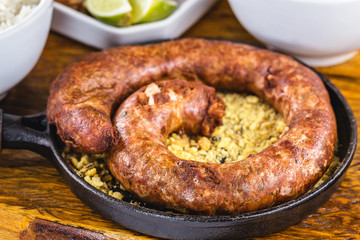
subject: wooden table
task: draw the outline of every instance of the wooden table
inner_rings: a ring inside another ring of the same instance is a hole
[[[4,149],[0,156],[0,239],[19,239],[20,231],[27,228],[30,222],[36,218],[44,219],[74,226],[78,226],[108,234],[117,239],[148,239],[149,237],[130,231],[107,220],[93,211],[76,198],[66,185],[50,161],[34,153],[23,150],[10,150]],[[308,239],[327,238],[350,239],[360,238],[360,155],[358,150],[342,184],[329,201],[299,224],[291,227],[279,233],[271,235],[267,239]],[[58,73],[66,66],[78,57],[95,50],[65,37],[51,32],[45,48],[39,61],[33,70],[21,83],[11,90],[5,100],[0,103],[0,107],[4,112],[21,115],[33,114],[44,110],[46,106],[49,85]],[[253,37],[249,35],[237,21],[225,0],[221,0],[194,26],[183,36],[194,36],[224,38],[244,41],[252,43],[258,43]],[[360,117],[360,53],[345,63],[331,67],[317,69],[328,77],[343,93],[352,107],[358,122]]]

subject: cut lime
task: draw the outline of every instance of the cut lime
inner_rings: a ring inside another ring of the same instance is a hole
[[[86,0],[85,5],[87,9],[93,16],[106,23],[117,26],[127,26],[131,24],[131,18],[132,20],[131,14],[132,8],[128,0]]]
[[[140,23],[151,22],[163,19],[170,15],[175,9],[177,6],[177,2],[174,0],[130,0],[130,3],[133,9],[132,14],[132,23]]]

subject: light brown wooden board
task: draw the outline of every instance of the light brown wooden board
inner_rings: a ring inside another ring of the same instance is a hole
[[[23,150],[4,150],[0,155],[0,239],[18,239],[22,230],[26,229],[31,221],[38,217],[44,219],[109,234],[116,239],[152,239],[150,237],[128,230],[106,219],[94,212],[75,197],[66,185],[50,161],[34,153]],[[354,159],[345,177],[344,181],[329,201],[299,224],[264,239],[358,239],[360,235],[360,149],[357,149]],[[21,115],[33,114],[43,111],[46,107],[49,86],[52,81],[61,70],[75,59],[89,52],[96,50],[57,34],[51,33],[47,41],[45,49],[38,63],[28,76],[19,84],[11,90],[5,100],[0,102],[0,106],[5,112]],[[193,36],[219,38],[236,40],[259,44],[238,22],[231,11],[227,1],[220,0],[197,24],[184,34],[184,36]],[[317,69],[328,77],[341,91],[347,99],[353,109],[357,122],[360,122],[360,54],[345,63],[331,67]]]

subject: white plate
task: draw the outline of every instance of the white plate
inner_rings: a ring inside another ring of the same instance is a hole
[[[98,48],[106,48],[121,45],[133,44],[159,40],[177,38],[191,26],[217,1],[215,0],[178,0],[179,5],[175,12],[165,19],[160,21],[120,28],[111,26],[103,23],[92,17],[84,14],[54,1],[54,9],[52,25],[51,27],[53,31],[57,32],[83,43]]]

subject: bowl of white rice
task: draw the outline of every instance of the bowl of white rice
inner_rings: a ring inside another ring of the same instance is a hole
[[[0,86],[0,100],[4,98],[8,90],[12,88],[26,76],[36,64],[42,52],[49,32],[53,8],[53,0],[0,0]]]

